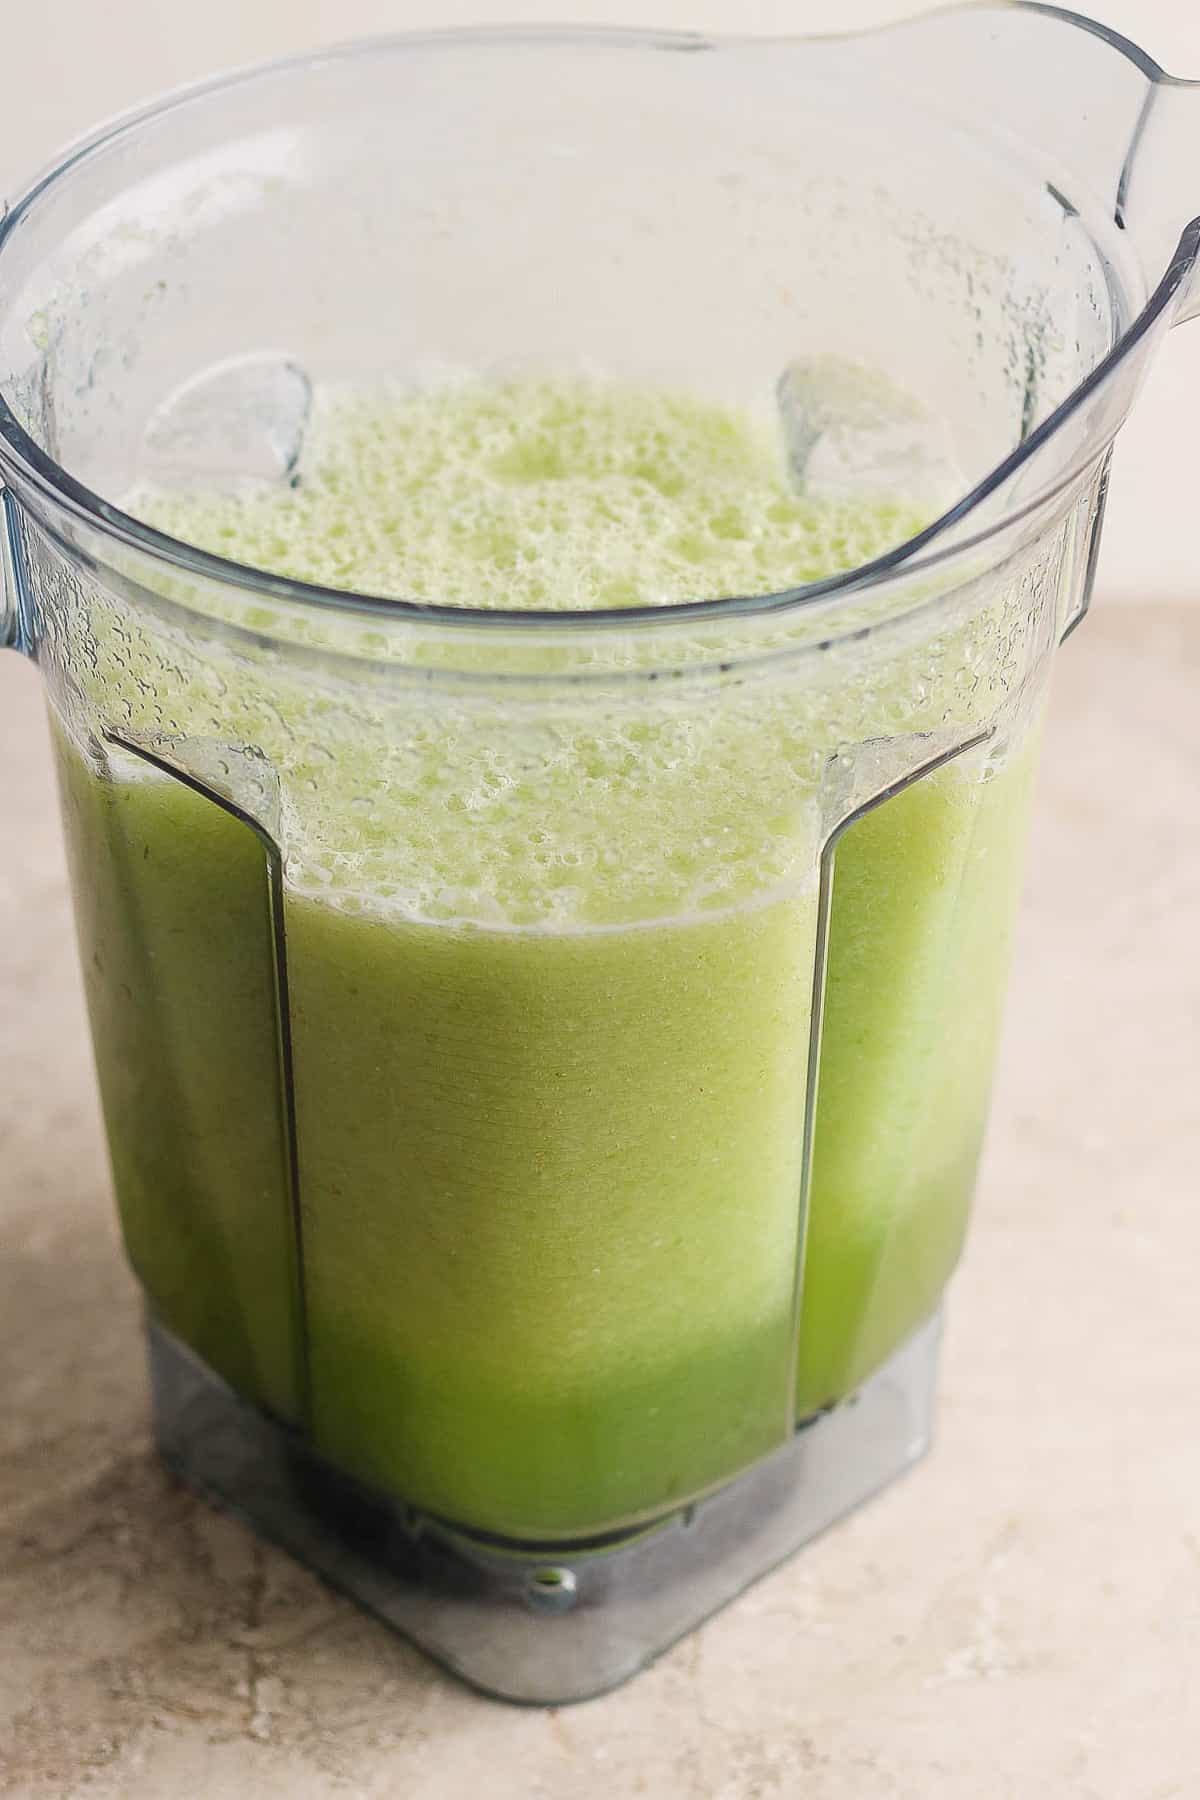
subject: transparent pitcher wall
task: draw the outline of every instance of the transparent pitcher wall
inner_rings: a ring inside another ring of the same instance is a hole
[[[358,660],[362,622],[304,620],[327,641],[306,654],[135,590],[97,586],[34,529],[26,537],[55,711],[85,967],[126,1242],[158,1317],[242,1393],[303,1426],[333,1463],[425,1510],[495,1534],[537,1540],[610,1532],[694,1499],[786,1440],[795,1422],[845,1397],[933,1313],[960,1246],[982,1127],[1045,663],[1084,570],[1095,483],[998,567],[838,643],[785,623],[738,661],[744,625],[616,631],[571,646],[517,639],[489,654],[416,624],[395,663]],[[809,1205],[805,1206],[808,1088],[816,1092]]]
[[[937,1311],[962,1245],[985,1118],[1051,654],[1088,605],[1113,437],[1161,332],[1188,308],[1195,232],[1153,169],[1179,159],[1192,96],[1106,36],[1041,8],[977,7],[854,39],[729,44],[628,33],[447,34],[322,55],[202,88],[97,139],[13,210],[0,238],[0,424],[9,638],[40,663],[48,689],[86,985],[123,1235],[150,1314],[160,1442],[172,1461],[484,1686],[520,1698],[575,1698],[610,1684],[916,1456],[928,1439]],[[296,447],[237,409],[247,370],[302,397],[311,381],[573,369],[673,387],[769,416],[802,359],[834,354],[878,366],[947,424],[962,488],[898,550],[821,585],[666,607],[558,616],[382,601],[250,571],[162,537],[119,510],[185,403],[184,476],[212,480],[227,450],[288,480]],[[325,1530],[330,1491],[354,1529]]]

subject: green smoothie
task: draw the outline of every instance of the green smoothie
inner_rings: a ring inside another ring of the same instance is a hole
[[[113,607],[92,621],[88,704],[111,723],[90,745],[67,723],[56,733],[93,1027],[123,1228],[132,1261],[160,1318],[242,1394],[302,1427],[338,1465],[418,1506],[490,1532],[548,1538],[611,1529],[703,1493],[785,1439],[793,1421],[845,1396],[931,1313],[959,1252],[984,1119],[1032,755],[976,749],[855,818],[835,852],[809,1208],[801,1206],[820,866],[829,824],[823,774],[841,726],[823,699],[768,684],[709,701],[587,698],[527,710],[472,691],[353,701],[317,681],[222,666],[191,679],[178,650]],[[778,442],[755,420],[693,398],[593,381],[458,382],[424,392],[319,395],[296,486],[229,493],[141,490],[128,504],[160,527],[248,564],[370,592],[483,606],[617,607],[784,587],[866,560],[918,524],[898,503],[814,502],[791,491]],[[242,767],[272,771],[269,829],[253,829],[229,799]],[[886,736],[895,707],[877,689],[855,699],[857,737]]]

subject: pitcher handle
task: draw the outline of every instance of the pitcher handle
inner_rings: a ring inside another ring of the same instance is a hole
[[[10,489],[0,483],[0,648],[12,648],[27,654],[31,646],[29,596],[20,537],[17,502]]]

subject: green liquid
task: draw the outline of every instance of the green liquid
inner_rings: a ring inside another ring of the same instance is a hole
[[[103,629],[94,697],[125,735],[254,743],[281,773],[282,912],[272,915],[268,857],[253,830],[200,794],[121,751],[99,766],[58,736],[93,1028],[124,1231],[133,1263],[160,1317],[242,1393],[304,1426],[338,1464],[424,1508],[494,1532],[552,1536],[601,1530],[702,1493],[781,1441],[792,1420],[846,1395],[929,1315],[958,1256],[983,1125],[1031,755],[989,772],[948,765],[855,822],[836,853],[809,1221],[801,1244],[803,1138],[818,911],[811,721],[790,705],[752,701],[742,714],[561,720],[525,741],[468,711],[351,727],[331,752],[327,706],[299,690],[270,710],[222,678],[220,700],[172,687],[166,657],[115,655]],[[168,529],[248,562],[367,589],[480,604],[616,605],[781,586],[863,560],[913,526],[896,507],[820,507],[788,493],[773,445],[736,414],[674,397],[582,384],[474,384],[412,399],[341,400],[316,420],[299,489],[239,496],[142,494],[136,508]],[[295,1099],[297,1244],[280,1071],[290,1066]],[[275,928],[285,941],[289,1042],[277,1034]]]

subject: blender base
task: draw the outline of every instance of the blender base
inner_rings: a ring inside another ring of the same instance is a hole
[[[185,1483],[233,1512],[391,1626],[463,1680],[490,1695],[515,1702],[553,1704],[585,1700],[622,1683],[758,1578],[920,1459],[930,1444],[941,1323],[940,1313],[907,1342],[851,1399],[799,1428],[789,1443],[707,1498],[649,1525],[585,1544],[531,1546],[481,1538],[364,1489],[322,1462],[297,1434],[248,1405],[152,1318],[147,1326],[155,1434],[163,1460]]]

